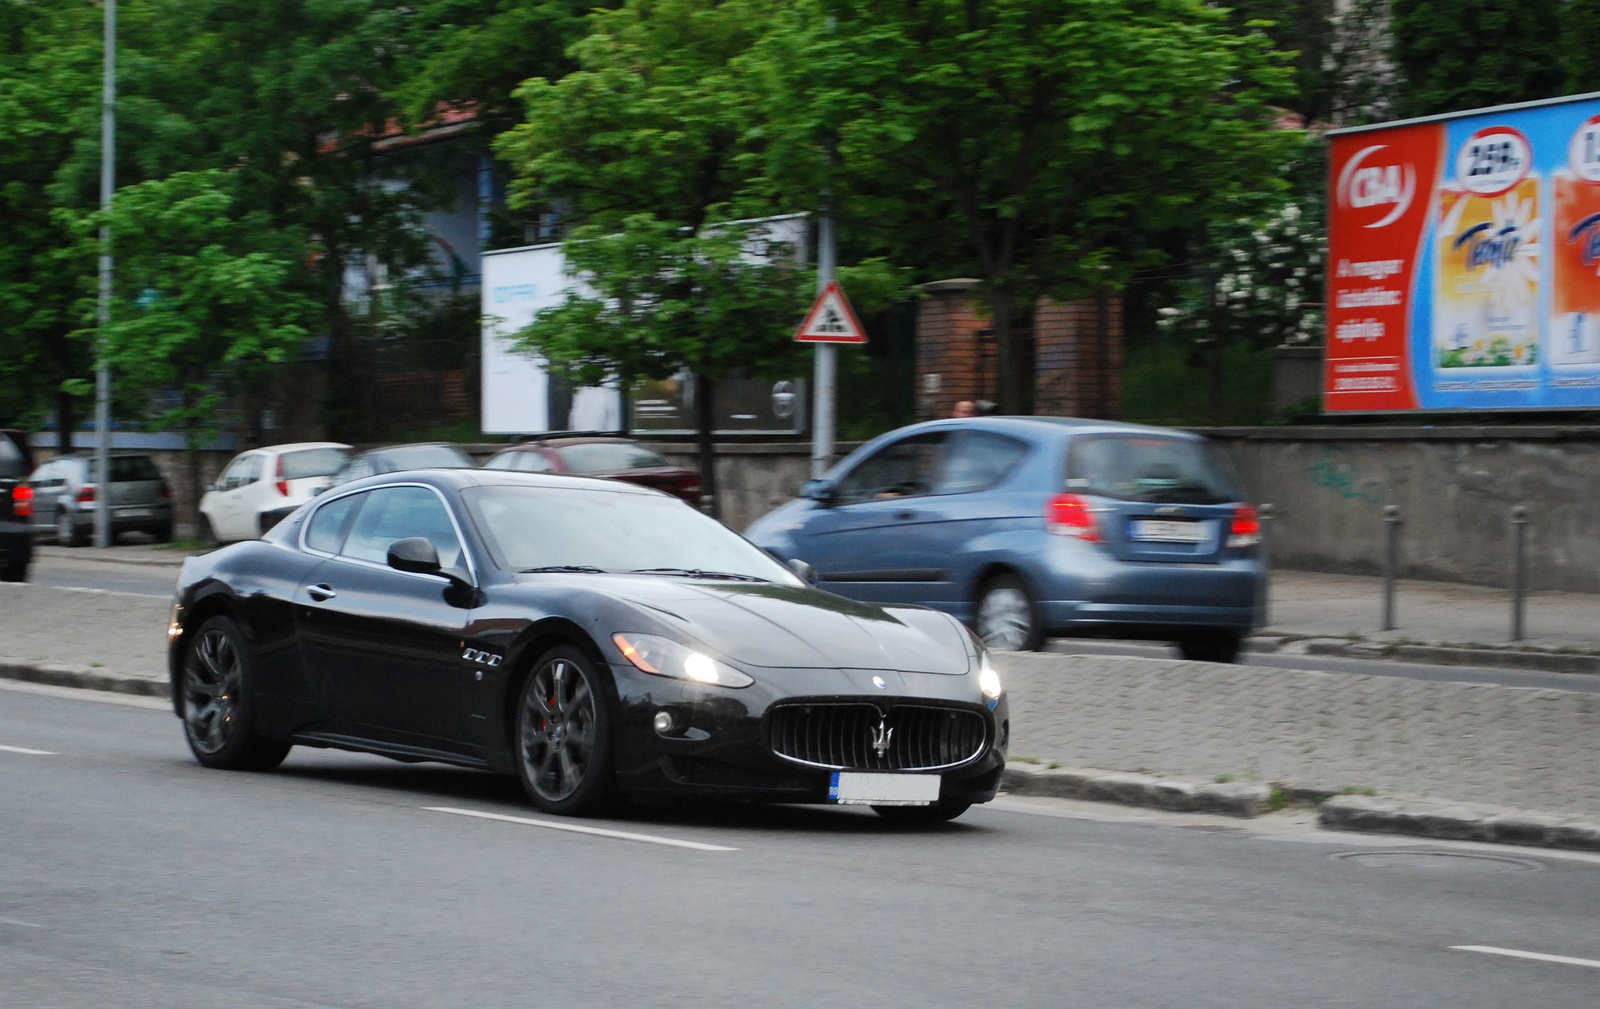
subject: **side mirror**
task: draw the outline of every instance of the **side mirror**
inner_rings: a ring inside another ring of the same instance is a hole
[[[817,572],[813,566],[801,558],[793,558],[786,562],[786,566],[798,577],[808,585],[815,585],[818,578]]]
[[[814,479],[805,482],[800,487],[798,492],[799,496],[816,501],[825,507],[833,504],[837,494],[837,488],[833,483],[825,479]]]
[[[312,489],[312,496],[314,497],[319,495],[329,488],[320,486]]]
[[[425,574],[442,574],[442,566],[436,550],[431,541],[424,537],[412,537],[396,541],[390,545],[387,554],[387,562],[390,567],[402,571]]]

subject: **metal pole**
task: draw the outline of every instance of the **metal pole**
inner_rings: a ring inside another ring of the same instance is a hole
[[[102,251],[99,261],[99,285],[96,396],[96,425],[97,433],[96,460],[97,480],[94,517],[94,542],[99,548],[111,545],[110,498],[110,415],[111,377],[106,355],[106,332],[110,324],[113,262],[110,249],[111,233],[108,221],[103,223],[100,232]],[[102,108],[102,136],[100,201],[102,213],[109,213],[113,199],[115,172],[115,70],[116,0],[105,0]],[[60,436],[68,441],[60,447],[69,452],[71,432],[62,431]]]
[[[1528,510],[1524,505],[1513,506],[1511,513],[1513,540],[1512,601],[1511,641],[1521,641],[1525,636],[1526,556],[1526,532],[1528,521]]]
[[[835,347],[828,343],[815,344],[814,381],[815,406],[811,460],[811,474],[813,479],[821,478],[830,466],[834,452],[835,406]],[[834,229],[830,213],[824,213],[819,220],[818,233],[818,294],[834,280],[836,260]]]
[[[1387,631],[1396,629],[1395,600],[1395,586],[1398,564],[1398,538],[1401,521],[1399,508],[1395,505],[1386,505],[1383,510],[1383,517],[1385,534],[1383,572],[1384,581],[1383,594],[1383,630]]]
[[[1259,550],[1261,574],[1258,608],[1260,626],[1264,628],[1270,626],[1270,589],[1272,569],[1271,560],[1271,539],[1272,527],[1275,520],[1275,507],[1269,503],[1263,503],[1258,509],[1258,518],[1260,525],[1260,541]]]

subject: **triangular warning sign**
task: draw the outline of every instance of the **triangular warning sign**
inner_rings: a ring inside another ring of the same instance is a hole
[[[866,333],[837,282],[830,282],[817,298],[805,319],[796,333],[795,339],[800,342],[815,342],[863,344],[867,342]]]

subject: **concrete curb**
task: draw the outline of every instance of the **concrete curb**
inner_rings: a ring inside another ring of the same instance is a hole
[[[1319,820],[1323,826],[1332,829],[1591,851],[1600,851],[1600,822],[1462,804],[1356,796],[1336,796],[1320,805]]]
[[[1241,782],[1218,783],[1134,773],[1045,768],[1035,765],[1007,764],[1001,786],[1014,794],[1107,801],[1187,812],[1205,812],[1244,818],[1254,817],[1267,810],[1273,790],[1267,785]]]
[[[118,564],[145,567],[168,568],[176,568],[181,567],[188,554],[178,554],[171,558],[139,557],[110,555],[101,548],[70,548],[46,545],[36,545],[34,555],[36,560],[42,557],[59,560]]]
[[[21,663],[13,661],[0,661],[0,679],[143,696],[170,698],[170,689],[167,681],[127,676],[90,667],[77,666],[61,663]]]
[[[1259,655],[1293,650],[1312,655],[1448,666],[1507,668],[1559,673],[1600,675],[1600,655],[1523,649],[1486,645],[1402,644],[1360,640],[1355,641],[1290,634],[1256,634],[1245,646]]]

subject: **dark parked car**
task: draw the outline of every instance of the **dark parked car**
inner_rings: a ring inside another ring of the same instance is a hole
[[[0,431],[0,581],[19,582],[25,581],[32,557],[32,537],[31,520],[33,504],[32,490],[26,481],[29,459],[26,442],[20,433]]]
[[[33,521],[37,527],[53,529],[58,543],[73,547],[85,545],[92,536],[100,487],[96,458],[86,455],[66,455],[50,460],[36,469],[29,480],[34,495]],[[150,455],[116,452],[109,457],[112,536],[131,531],[149,533],[162,543],[172,541],[174,521],[170,487]]]
[[[815,589],[760,550],[682,501],[620,482],[478,470],[411,472],[367,479],[327,492],[254,541],[241,542],[185,561],[169,626],[172,697],[193,754],[207,767],[264,769],[278,765],[293,744],[367,751],[408,761],[432,760],[518,775],[532,803],[550,812],[580,814],[602,808],[613,793],[872,805],[887,817],[945,820],[995,796],[1010,729],[1002,686],[978,640],[952,617],[932,610],[859,604]]]
[[[442,442],[398,445],[368,450],[352,456],[331,478],[330,486],[334,487],[369,476],[422,469],[472,468],[476,465],[470,456],[457,445]]]
[[[521,443],[499,451],[484,464],[485,468],[540,473],[561,473],[615,479],[661,490],[696,506],[701,503],[699,472],[672,465],[659,453],[644,445],[622,438],[596,437],[569,437]]]
[[[1045,418],[994,417],[936,421],[898,430],[864,445],[789,502],[751,525],[746,536],[781,559],[801,559],[814,566],[823,588],[866,602],[930,605],[968,622],[990,648],[1035,649],[1046,635],[1089,635],[1173,641],[1190,658],[1232,662],[1254,621],[1261,579],[1259,522],[1227,464],[1204,438],[1178,431],[1098,421]]]

